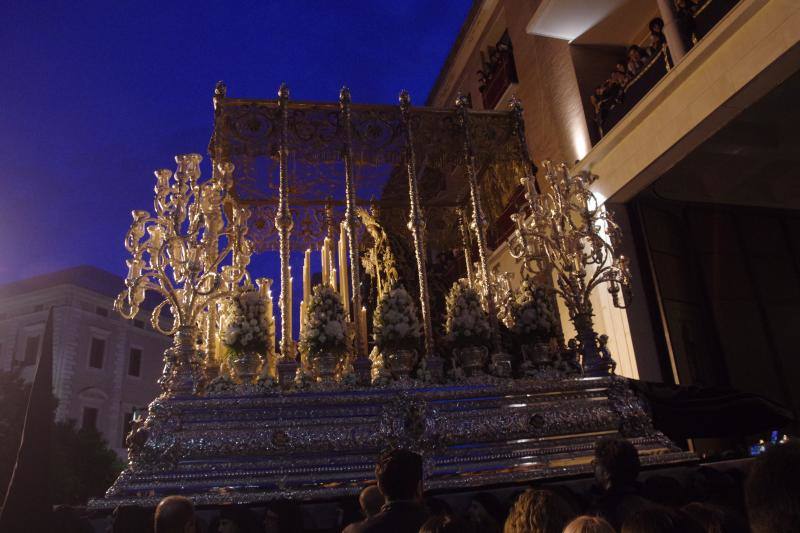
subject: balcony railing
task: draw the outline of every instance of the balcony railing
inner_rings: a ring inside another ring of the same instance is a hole
[[[481,51],[482,63],[482,68],[478,73],[480,77],[480,90],[484,109],[494,109],[503,96],[510,85],[518,82],[517,73],[510,39],[506,31],[496,45],[488,49],[488,61],[484,59],[484,55]]]
[[[666,44],[659,53],[652,57],[647,65],[612,99],[606,100],[600,108],[594,111],[594,120],[600,138],[607,133],[643,98],[670,69],[673,63]],[[708,0],[696,3],[691,0],[686,0],[685,6],[678,11],[678,24],[687,50],[691,48],[711,30],[738,2],[738,0]]]
[[[601,137],[620,121],[634,105],[646,95],[649,91],[671,68],[669,53],[665,44],[660,51],[650,59],[649,63],[629,82],[615,99],[605,102],[595,114],[597,128]]]

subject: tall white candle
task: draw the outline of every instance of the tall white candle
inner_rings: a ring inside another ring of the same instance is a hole
[[[302,336],[305,330],[306,322],[306,305],[305,300],[301,300],[300,305],[300,336]]]
[[[366,308],[362,306],[360,313],[359,327],[361,332],[361,339],[362,347],[361,354],[368,355],[367,323],[367,315]]]
[[[342,296],[343,304],[346,317],[350,318],[350,298],[348,278],[349,274],[348,269],[348,264],[346,238],[346,226],[344,220],[340,225],[339,254],[339,274],[340,282],[339,291]]]
[[[303,300],[310,303],[311,291],[311,250],[307,249],[305,252],[303,268]]]
[[[323,242],[321,254],[322,272],[322,284],[330,284],[330,274],[329,267],[330,269],[329,253],[329,238],[326,236]]]
[[[288,322],[288,329],[291,339],[293,335],[292,331],[292,321],[293,301],[292,303],[293,295],[293,279],[291,275],[291,267],[289,267],[288,292],[288,310],[286,314],[286,319]]]
[[[269,342],[271,343],[269,349],[271,354],[275,348],[275,324],[273,306],[272,296],[271,289],[267,289],[267,300],[266,311],[269,327]]]

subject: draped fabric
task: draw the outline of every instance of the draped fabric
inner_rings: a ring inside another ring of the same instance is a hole
[[[50,449],[52,422],[53,315],[51,307],[43,336],[41,353],[36,368],[30,391],[19,449],[14,469],[0,516],[0,531],[5,533],[50,531],[50,523],[51,503],[49,498],[50,460]]]
[[[767,432],[786,427],[797,422],[791,411],[778,403],[759,395],[723,387],[679,386],[631,380],[631,385],[638,394],[646,399],[651,407],[654,426],[676,441],[689,438],[732,438]]]

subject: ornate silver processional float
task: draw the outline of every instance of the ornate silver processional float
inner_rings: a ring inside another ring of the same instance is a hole
[[[540,195],[534,187],[536,170],[526,147],[520,102],[513,100],[509,111],[473,111],[462,97],[453,109],[413,108],[408,93],[401,93],[398,106],[353,104],[345,87],[337,104],[292,102],[284,85],[275,100],[230,99],[222,82],[215,88],[211,177],[201,180],[199,154],[177,156],[177,171],[157,170],[153,213],[136,211],[124,244],[131,255],[125,289],[115,306],[128,319],[137,315],[149,290],[164,298],[152,311],[152,327],[175,338],[165,353],[161,395],[135,420],[128,438],[129,464],[95,508],[127,503],[152,504],[167,494],[183,493],[201,504],[246,503],[282,498],[308,500],[356,494],[372,478],[376,456],[388,447],[405,446],[423,453],[427,488],[437,490],[472,488],[590,472],[594,441],[605,435],[623,435],[638,447],[644,464],[669,464],[693,459],[654,428],[642,402],[613,371],[613,359],[592,328],[591,290],[606,283],[616,303],[630,282],[626,260],[618,252],[619,230],[589,191],[593,175],[570,176],[565,167],[545,164],[548,189]],[[505,237],[497,228],[523,186],[526,200],[508,225],[510,250],[520,263],[521,285],[513,288],[513,274],[489,271],[489,246]],[[275,320],[270,278],[253,279],[248,271],[252,254],[277,249],[280,261],[279,322]],[[293,252],[304,256],[298,342],[293,338],[293,278],[289,262]],[[555,294],[565,302],[579,335],[565,344],[553,305]],[[311,253],[319,254],[321,278],[312,284]],[[464,258],[460,268],[447,261],[455,256]]]

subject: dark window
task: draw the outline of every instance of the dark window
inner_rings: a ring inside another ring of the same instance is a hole
[[[103,307],[96,307],[96,314],[103,317],[108,317],[109,313],[108,309],[107,309]]]
[[[145,325],[144,321],[136,319],[134,321],[134,326],[141,329],[145,329]]]
[[[124,415],[122,437],[122,441],[121,446],[126,448],[126,439],[131,430],[133,415],[132,411],[131,413],[125,413]]]
[[[105,340],[96,338],[92,338],[91,345],[89,360],[89,366],[93,368],[97,368],[99,369],[103,367],[103,363],[105,348]]]
[[[96,430],[97,428],[98,409],[90,407],[84,407],[82,415],[82,422],[81,429],[92,429]]]
[[[139,377],[140,375],[141,364],[142,354],[142,350],[138,348],[131,348],[129,356],[128,375],[133,376]]]
[[[27,366],[34,365],[37,360],[39,349],[40,339],[40,335],[35,335],[37,336],[28,337],[26,341],[25,350],[25,354],[23,362],[23,366]]]
[[[39,304],[34,306],[34,312],[38,312],[42,311],[44,307],[43,306],[42,304]]]

